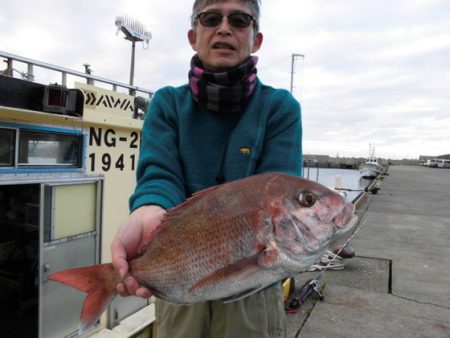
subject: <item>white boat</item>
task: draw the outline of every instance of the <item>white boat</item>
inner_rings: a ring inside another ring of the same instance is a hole
[[[378,164],[378,162],[376,158],[368,158],[365,163],[361,164],[359,167],[360,174],[362,178],[367,178],[371,179],[376,178],[376,177],[384,172],[384,168],[382,165]]]
[[[359,167],[360,175],[363,178],[373,179],[377,177],[379,175],[383,174],[385,169],[384,168],[381,164],[379,164],[377,159],[374,155],[375,151],[374,146],[369,145],[369,156],[366,160],[364,164],[363,162]]]

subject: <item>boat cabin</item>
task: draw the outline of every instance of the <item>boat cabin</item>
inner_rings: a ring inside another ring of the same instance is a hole
[[[6,61],[7,68],[0,77],[0,335],[6,337],[25,337],[29,338],[70,337],[77,335],[80,311],[85,294],[48,279],[48,275],[56,271],[111,261],[110,244],[120,222],[128,215],[128,198],[135,187],[135,173],[139,150],[143,111],[135,103],[136,93],[140,94],[138,102],[147,101],[151,98],[151,91],[22,57],[0,52],[0,57]],[[94,334],[103,329],[114,329],[131,315],[141,311],[148,311],[149,301],[131,297],[124,299],[117,297],[102,319],[88,334]],[[41,84],[31,80],[35,67],[56,73],[61,77],[61,83]],[[24,78],[17,78],[15,70],[21,67],[27,72],[17,72]],[[74,77],[73,88],[67,88],[68,79]],[[123,337],[137,334],[122,329]],[[140,329],[147,328],[150,323],[141,323]]]

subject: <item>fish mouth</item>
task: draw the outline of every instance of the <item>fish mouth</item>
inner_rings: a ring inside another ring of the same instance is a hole
[[[347,240],[348,242],[353,235],[354,235],[357,230],[354,230],[358,224],[359,218],[357,215],[353,215],[353,216],[349,222],[342,227],[337,227],[336,231],[335,229],[335,234],[329,242],[328,245],[332,245],[338,241],[345,234],[349,232],[353,231],[352,235],[351,235],[345,238],[349,238]]]
[[[340,224],[336,224],[337,231],[336,232],[340,235],[344,234],[351,230],[355,227],[358,222],[359,219],[357,215],[352,215],[352,218],[342,225]]]
[[[341,222],[342,215],[336,216],[340,218],[338,224],[334,223],[333,230],[328,238],[321,239],[313,235],[308,225],[301,222],[296,218],[297,222],[292,222],[294,229],[296,235],[299,242],[303,243],[304,248],[308,253],[313,254],[321,250],[325,247],[339,239],[341,236],[350,231],[354,228],[358,222],[359,217],[353,214],[349,220],[349,217],[344,217],[345,223]]]
[[[332,222],[339,228],[347,228],[348,224],[353,221],[355,209],[354,205],[350,203],[346,203],[343,208],[341,212],[333,218]]]

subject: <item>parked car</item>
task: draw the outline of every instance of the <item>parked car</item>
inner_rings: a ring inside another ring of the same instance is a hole
[[[437,159],[429,159],[422,165],[429,167],[437,167]]]
[[[450,159],[440,159],[436,160],[436,166],[439,168],[450,168]]]

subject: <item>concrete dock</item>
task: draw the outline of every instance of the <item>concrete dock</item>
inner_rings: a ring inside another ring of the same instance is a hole
[[[381,182],[380,189],[376,195],[368,194],[358,208],[361,228],[351,242],[356,251],[356,257],[346,260],[345,269],[338,271],[327,271],[322,279],[324,299],[321,301],[312,296],[295,314],[288,314],[288,338],[311,337],[450,337],[450,170],[415,166],[390,166],[388,174]],[[298,286],[319,273],[309,272],[296,276]]]

